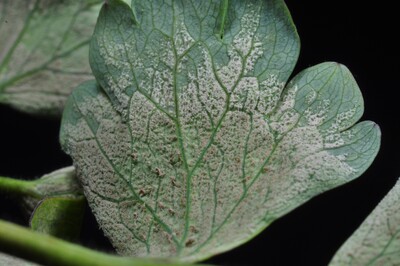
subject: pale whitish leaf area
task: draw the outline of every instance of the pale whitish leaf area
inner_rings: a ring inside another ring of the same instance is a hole
[[[94,28],[100,5],[102,0],[0,0],[0,102],[29,113],[60,116],[67,98],[71,91],[80,83],[92,77],[88,60],[88,44]]]
[[[100,225],[120,254],[133,256],[176,257],[185,261],[197,261],[230,249],[248,241],[271,223],[316,195],[350,181],[359,176],[369,167],[379,148],[380,130],[373,122],[356,123],[363,113],[362,95],[353,77],[346,67],[336,63],[324,63],[305,70],[287,82],[296,63],[299,51],[299,39],[285,4],[282,0],[256,1],[244,0],[228,1],[132,1],[132,9],[121,1],[111,0],[102,8],[90,48],[90,62],[97,82],[86,82],[76,89],[68,101],[63,117],[60,139],[63,147],[72,157],[89,203]]]
[[[400,179],[391,190],[367,218],[361,225],[339,250],[330,263],[331,266],[340,265],[350,265],[354,266],[363,265],[380,265],[391,266],[400,265]]]
[[[27,261],[10,255],[6,254],[0,252],[0,265],[17,266],[40,266],[39,264],[33,263]]]

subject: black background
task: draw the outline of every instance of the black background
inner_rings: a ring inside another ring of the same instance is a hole
[[[369,170],[357,180],[315,198],[274,223],[250,242],[232,251],[216,257],[208,262],[223,265],[326,265],[339,247],[359,225],[394,184],[400,175],[400,131],[398,90],[399,64],[399,44],[395,39],[399,33],[395,7],[387,1],[346,1],[312,1],[286,0],[299,33],[302,45],[299,61],[294,74],[308,67],[324,61],[336,61],[344,64],[351,70],[359,85],[364,96],[365,112],[362,120],[372,120],[381,126],[382,134],[382,146],[377,158]],[[61,150],[58,143],[59,121],[34,117],[0,106],[0,175],[29,179],[71,164],[70,160]],[[82,239],[84,244],[99,249],[107,249],[111,247],[96,226],[93,216],[87,212]],[[20,216],[12,201],[4,195],[0,195],[0,218],[24,224],[26,220]]]

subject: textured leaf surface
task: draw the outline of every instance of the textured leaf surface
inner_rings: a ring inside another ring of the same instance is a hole
[[[88,43],[93,30],[101,0],[5,0],[0,0],[0,102],[8,104],[26,112],[56,115],[60,115],[66,100],[72,89],[82,82],[91,78],[90,68],[88,62]]]
[[[59,196],[63,196],[78,197],[82,196],[82,191],[77,179],[74,167],[70,166],[68,167],[62,168],[45,175],[38,179],[32,182],[32,191],[40,196],[41,198]]]
[[[114,0],[102,8],[90,50],[91,65],[97,80],[105,91],[93,82],[82,84],[72,95],[67,104],[62,123],[61,140],[63,147],[72,157],[89,203],[106,234],[120,253],[126,255],[161,257],[175,256],[183,260],[193,261],[205,258],[237,246],[253,237],[272,222],[317,194],[358,177],[370,164],[378,151],[380,132],[373,122],[363,122],[351,127],[361,117],[363,110],[362,98],[356,83],[346,67],[335,63],[325,63],[303,71],[285,86],[298,56],[299,40],[283,1],[228,1],[189,1],[132,1],[133,13],[127,5]]]
[[[75,174],[75,170],[74,167],[66,167],[47,174],[36,180],[26,182],[26,190],[22,197],[25,207],[29,213],[30,216],[37,206],[38,206],[39,202],[47,198],[56,197],[66,197],[74,199],[80,199],[83,195],[82,189]]]
[[[67,197],[51,197],[43,200],[37,206],[32,214],[30,222],[30,226],[32,230],[64,239],[74,241],[78,239],[80,234],[85,206],[85,201],[84,197],[75,198]]]
[[[383,265],[388,266],[393,265],[400,265],[400,179],[398,182],[354,233],[339,250],[329,265]]]
[[[0,252],[0,265],[17,266],[39,266],[39,264],[33,263],[27,261],[10,255],[6,254]]]

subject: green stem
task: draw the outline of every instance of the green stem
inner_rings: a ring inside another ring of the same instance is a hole
[[[17,196],[24,196],[28,195],[36,198],[41,196],[32,190],[33,186],[35,183],[32,181],[21,180],[5,177],[0,176],[0,193],[5,193]]]
[[[64,266],[151,266],[171,266],[175,265],[184,266],[195,265],[191,264],[182,264],[177,262],[173,262],[165,260],[159,260],[135,258],[121,257],[99,252],[46,235],[35,232],[14,224],[0,220],[0,250],[15,256],[45,265]]]

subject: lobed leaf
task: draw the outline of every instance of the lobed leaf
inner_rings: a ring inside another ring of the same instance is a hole
[[[364,122],[354,125],[363,113],[363,100],[357,84],[347,68],[336,63],[324,63],[303,71],[287,84],[288,79],[298,57],[299,43],[296,31],[285,5],[282,0],[256,1],[132,1],[132,8],[119,0],[111,0],[102,7],[90,48],[90,62],[97,82],[86,82],[76,89],[68,101],[63,117],[60,138],[64,150],[72,156],[89,203],[99,223],[119,253],[125,255],[159,257],[175,257],[185,261],[197,261],[230,249],[248,241],[275,220],[316,195],[356,178],[370,165],[379,148],[380,136],[379,128],[372,122]]]
[[[0,102],[14,107],[25,112],[57,116],[61,115],[65,102],[72,89],[82,82],[92,77],[88,61],[88,44],[93,30],[101,0],[5,0],[1,0],[0,5]]]
[[[333,258],[330,265],[387,265],[400,265],[400,179],[391,190],[373,211],[353,234],[338,251]]]

